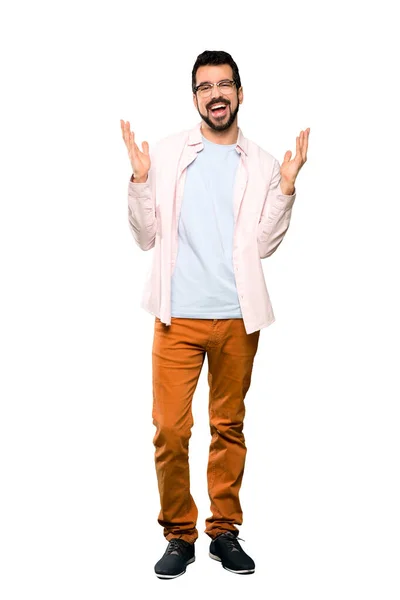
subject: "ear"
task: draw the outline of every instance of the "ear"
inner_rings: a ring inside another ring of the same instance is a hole
[[[243,87],[240,87],[238,91],[238,101],[240,105],[243,101]]]
[[[196,94],[193,94],[193,102],[196,109],[198,108],[197,99],[197,98]]]

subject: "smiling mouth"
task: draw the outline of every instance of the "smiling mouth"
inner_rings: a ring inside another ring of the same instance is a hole
[[[225,104],[219,103],[221,104],[216,104],[209,109],[212,114],[212,115],[217,117],[220,116],[224,116],[227,112],[227,104],[223,105]]]

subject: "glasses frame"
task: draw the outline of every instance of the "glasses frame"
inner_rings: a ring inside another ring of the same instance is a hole
[[[236,80],[224,79],[216,83],[206,82],[204,82],[200,84],[194,88],[194,93],[197,94],[199,88],[203,85],[210,85],[211,89],[208,95],[203,97],[207,97],[209,95],[212,95],[212,93],[214,86],[217,86],[218,90],[219,91],[223,94],[221,91],[219,86],[223,83],[224,83],[228,82],[233,84],[237,89]],[[233,92],[233,87],[232,90]]]

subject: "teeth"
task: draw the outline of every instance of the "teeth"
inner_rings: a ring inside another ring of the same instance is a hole
[[[217,106],[213,106],[212,109],[213,110],[219,108],[225,108],[226,105],[215,105]]]

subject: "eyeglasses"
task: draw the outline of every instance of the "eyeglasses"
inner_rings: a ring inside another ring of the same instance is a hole
[[[204,98],[210,96],[215,85],[218,89],[222,94],[227,95],[231,94],[236,86],[235,81],[231,80],[223,80],[217,83],[205,83],[201,84],[194,89],[194,93],[198,93],[200,97]]]

